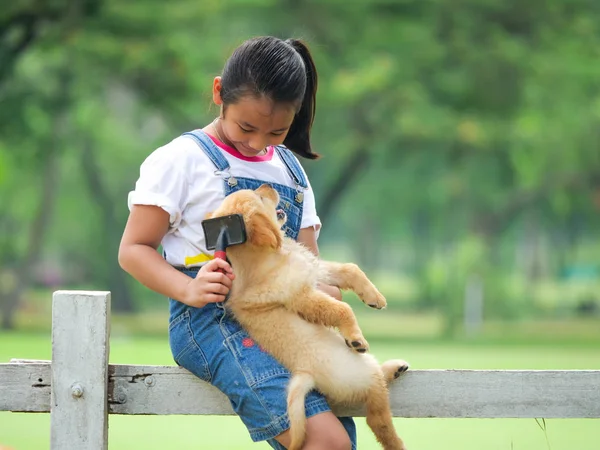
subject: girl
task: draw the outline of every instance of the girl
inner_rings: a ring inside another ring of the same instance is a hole
[[[214,79],[212,93],[214,103],[220,107],[220,116],[202,129],[186,133],[153,152],[142,164],[138,181],[128,200],[130,214],[119,250],[119,262],[122,268],[147,287],[170,298],[169,336],[171,349],[176,362],[203,380],[213,384],[227,395],[235,412],[240,416],[254,441],[266,440],[273,448],[282,449],[290,443],[286,410],[286,389],[290,373],[269,355],[261,350],[224,308],[224,301],[235,277],[232,267],[227,262],[214,258],[206,248],[201,223],[207,213],[215,209],[227,195],[239,189],[254,189],[267,182],[278,190],[287,218],[283,231],[318,254],[317,235],[321,225],[315,209],[315,199],[304,171],[292,152],[309,159],[317,158],[310,145],[310,132],[315,112],[317,73],[308,48],[301,41],[290,39],[285,41],[272,37],[261,37],[246,41],[236,49],[226,63],[221,76]],[[304,448],[330,450],[356,448],[356,434],[353,419],[334,416],[322,395],[312,391],[306,400],[307,436]],[[340,299],[340,290],[331,286],[319,286],[323,290]],[[156,250],[162,244],[162,257]]]

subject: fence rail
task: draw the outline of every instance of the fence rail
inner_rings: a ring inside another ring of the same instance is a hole
[[[110,292],[58,291],[53,297],[52,361],[18,360],[0,364],[0,411],[51,413],[51,449],[107,449],[108,414],[157,414],[232,415],[233,411],[226,397],[214,387],[198,379],[183,368],[171,366],[114,365],[108,363],[109,341]],[[600,418],[600,371],[574,370],[557,371],[505,370],[411,370],[393,383],[390,390],[393,413],[398,417],[425,418]],[[340,415],[364,416],[362,407],[338,407],[333,410]]]

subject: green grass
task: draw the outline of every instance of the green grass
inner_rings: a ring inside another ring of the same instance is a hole
[[[546,420],[548,445],[545,434],[533,419],[395,419],[396,427],[411,449],[426,450],[450,449],[471,450],[549,450],[565,449],[574,450],[598,450],[600,443],[600,424],[598,420],[558,419]],[[436,341],[417,341],[399,338],[394,341],[386,340],[371,341],[372,352],[381,360],[400,356],[411,362],[413,368],[545,369],[600,369],[600,351],[598,346],[567,344],[532,345],[522,341],[521,345],[492,343],[452,343]],[[270,448],[265,444],[252,444],[242,423],[234,417],[138,416],[109,416],[109,450],[163,448],[227,450],[254,448]],[[21,414],[2,412],[0,416],[0,444],[19,450],[40,450],[49,448],[49,414]],[[166,337],[135,337],[117,328],[111,341],[111,363],[172,364]],[[39,333],[12,332],[0,334],[0,362],[6,362],[13,358],[50,359],[51,352],[49,331]],[[363,418],[357,418],[360,450],[379,449]]]

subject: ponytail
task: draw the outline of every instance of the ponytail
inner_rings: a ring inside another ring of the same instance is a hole
[[[308,48],[302,41],[294,39],[289,39],[284,42],[289,44],[298,52],[304,63],[306,78],[306,86],[301,106],[296,116],[284,141],[284,145],[299,155],[308,159],[317,159],[320,155],[312,151],[310,139],[310,134],[316,111],[316,95],[318,83],[317,71],[312,57]]]
[[[221,80],[221,97],[225,106],[237,102],[246,95],[259,97],[263,95],[277,103],[286,103],[294,106],[297,112],[284,141],[284,145],[299,156],[309,159],[316,159],[320,156],[312,151],[310,140],[310,134],[315,114],[317,83],[317,72],[309,50],[303,42],[295,39],[282,40],[271,36],[264,36],[248,40],[238,47],[227,61],[223,70]]]

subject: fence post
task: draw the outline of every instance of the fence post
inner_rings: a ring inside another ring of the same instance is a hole
[[[109,339],[110,292],[72,291],[58,291],[53,294],[52,317],[52,364],[51,395],[51,450],[106,450],[108,446],[108,404],[107,400]]]

